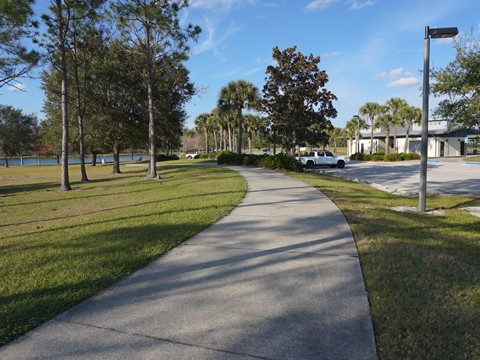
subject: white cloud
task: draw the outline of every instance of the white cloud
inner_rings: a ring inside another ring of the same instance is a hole
[[[197,46],[193,49],[192,53],[195,55],[212,50],[217,57],[223,58],[220,49],[223,43],[225,43],[228,38],[239,31],[242,28],[234,23],[231,23],[229,27],[225,30],[221,36],[217,38],[215,25],[209,19],[205,19],[205,29],[207,34],[207,38]]]
[[[328,6],[334,3],[340,1],[338,0],[315,0],[313,1],[312,1],[304,8],[308,11],[315,11],[315,10],[327,8]]]
[[[259,71],[264,70],[263,68],[257,67],[255,68],[253,68],[245,72],[245,76],[249,76],[254,74],[255,73]]]
[[[229,8],[235,5],[241,5],[245,4],[249,5],[253,5],[257,2],[254,0],[192,0],[190,4],[191,8],[200,8],[211,9],[219,7],[225,7]]]
[[[346,2],[350,4],[351,4],[348,10],[358,10],[371,6],[375,4],[375,1],[371,0],[367,0],[362,2],[350,0]]]
[[[18,83],[16,83],[8,87],[7,90],[10,91],[16,92],[17,91],[26,91],[27,86],[25,84],[16,82]]]
[[[405,70],[401,67],[388,71],[384,71],[377,74],[373,79],[386,79],[391,80],[386,87],[392,88],[396,88],[409,87],[420,83],[420,80],[414,76],[411,72],[403,71]]]
[[[327,58],[328,57],[333,57],[338,56],[342,54],[341,52],[334,50],[336,51],[334,51],[327,53],[322,54],[321,57]]]
[[[313,11],[326,8],[332,4],[341,1],[339,0],[313,0],[304,8],[308,11]],[[374,5],[376,1],[372,0],[357,1],[353,0],[347,0],[343,3],[349,6],[348,10],[357,10]]]
[[[379,73],[373,78],[378,79],[396,79],[403,75],[404,73],[403,68],[401,67],[399,68],[393,69],[388,72],[387,72],[384,71]]]
[[[397,80],[390,82],[387,86],[387,87],[392,88],[397,88],[410,87],[420,83],[420,80],[418,78],[411,76],[413,77],[407,77],[401,78]]]
[[[435,39],[435,43],[438,44],[450,44],[454,42],[454,38],[437,38],[439,39]]]

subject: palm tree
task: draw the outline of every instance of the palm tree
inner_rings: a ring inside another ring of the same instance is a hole
[[[403,125],[403,119],[401,115],[402,109],[408,106],[406,101],[400,98],[390,98],[386,103],[386,105],[390,110],[392,116],[391,125],[394,129],[394,149],[397,154],[397,140],[396,142],[397,134],[397,127]]]
[[[354,139],[356,132],[357,134],[357,126],[356,119],[352,119],[347,122],[345,127],[343,131],[344,136],[348,138],[349,139],[350,149],[350,155],[353,154],[353,137]]]
[[[340,128],[334,127],[329,133],[330,139],[333,143],[333,153],[336,153],[337,151],[337,139],[341,137],[342,135],[342,129]]]
[[[414,106],[407,106],[401,109],[401,115],[404,121],[406,128],[406,137],[404,145],[404,153],[408,153],[407,152],[409,145],[409,137],[410,127],[414,124],[420,124],[421,122],[422,116],[421,109]]]
[[[210,115],[209,113],[203,113],[199,115],[198,115],[195,120],[195,125],[197,129],[198,133],[203,131],[205,136],[205,149],[206,153],[209,153],[209,124],[208,122]]]
[[[258,108],[260,97],[258,88],[254,85],[244,80],[240,80],[231,82],[220,90],[218,104],[220,108],[233,110],[236,114],[238,125],[238,153],[241,154],[242,150],[242,127],[243,115],[242,113],[243,109],[254,109]]]
[[[253,133],[256,132],[261,122],[261,118],[257,115],[250,114],[246,114],[244,117],[244,128],[247,132],[248,141],[249,153],[252,154],[252,143]]]
[[[381,114],[382,110],[382,106],[379,104],[375,102],[367,102],[367,103],[360,107],[359,112],[360,115],[366,115],[370,119],[371,125],[371,133],[370,150],[370,154],[374,153],[373,152],[373,141],[374,123],[375,117]]]
[[[382,115],[378,116],[375,121],[375,127],[379,128],[384,129],[385,133],[386,153],[387,155],[389,152],[389,128],[392,122],[392,116],[389,112],[385,111]]]

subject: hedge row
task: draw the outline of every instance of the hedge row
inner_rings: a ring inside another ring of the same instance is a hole
[[[161,162],[162,161],[175,160],[179,160],[179,157],[175,154],[158,154],[157,157],[157,161]]]
[[[238,154],[228,151],[223,151],[217,154],[217,164],[222,165],[240,165],[262,167],[269,169],[280,169],[298,172],[303,172],[303,167],[294,157],[284,154],[278,154],[273,156],[267,155]]]
[[[416,153],[393,153],[389,154],[381,153],[369,154],[359,153],[355,153],[350,156],[350,160],[371,161],[391,161],[389,162],[395,161],[416,160],[420,160],[420,155]]]

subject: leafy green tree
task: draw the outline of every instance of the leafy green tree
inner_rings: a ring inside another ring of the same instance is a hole
[[[78,144],[81,174],[81,181],[84,182],[88,181],[85,164],[85,144],[84,125],[87,108],[87,102],[89,101],[90,89],[93,85],[92,76],[92,60],[94,56],[98,55],[97,49],[103,41],[96,28],[96,24],[99,19],[98,13],[104,0],[89,1],[75,0],[75,6],[71,6],[71,18],[66,32],[68,51],[67,66],[71,77],[72,89],[71,93],[75,103],[74,107],[78,124]]]
[[[359,114],[362,115],[368,116],[370,120],[371,127],[370,146],[370,154],[372,154],[373,150],[373,139],[374,125],[375,117],[381,114],[382,110],[382,106],[379,104],[375,102],[368,102],[361,106],[359,110]]]
[[[431,69],[430,76],[435,80],[431,86],[433,94],[438,97],[447,97],[447,99],[441,101],[435,111],[436,115],[449,119],[456,123],[468,128],[480,125],[480,42],[474,38],[473,28],[470,37],[460,37],[455,42],[456,56],[455,60],[451,62],[443,69]]]
[[[253,84],[244,80],[240,80],[236,81],[233,81],[221,88],[219,96],[218,105],[223,111],[235,113],[238,127],[238,136],[237,151],[240,155],[242,153],[243,131],[243,109],[258,109],[259,107],[260,97],[258,88]]]
[[[329,119],[336,117],[337,112],[331,103],[338,98],[324,87],[328,80],[327,72],[319,70],[320,56],[315,57],[311,54],[306,56],[296,50],[296,46],[280,51],[278,47],[273,48],[273,58],[277,63],[266,68],[267,79],[263,89],[263,108],[273,125],[283,147],[289,151],[295,147],[304,144],[318,128],[327,128],[331,125]]]
[[[181,137],[187,114],[184,108],[186,104],[196,92],[194,86],[189,77],[189,72],[183,64],[185,57],[183,54],[175,54],[172,56],[166,56],[156,60],[159,62],[168,62],[168,65],[162,64],[156,64],[157,68],[168,68],[169,70],[162,77],[163,81],[157,81],[155,84],[155,93],[154,104],[156,123],[157,128],[156,133],[159,147],[167,152],[180,148],[181,144]]]
[[[186,53],[188,49],[187,43],[191,40],[196,40],[201,30],[198,26],[189,25],[182,27],[179,17],[179,12],[188,6],[188,0],[175,1],[163,0],[118,0],[112,4],[118,27],[121,31],[123,41],[128,45],[125,53],[129,56],[131,51],[135,51],[144,58],[138,64],[138,68],[143,72],[147,91],[147,103],[149,124],[148,128],[149,140],[149,152],[150,158],[148,174],[147,178],[154,179],[158,178],[156,170],[157,136],[156,132],[157,128],[154,105],[155,101],[155,82],[163,80],[162,75],[168,73],[169,68],[158,68],[158,64],[168,64],[168,62],[164,63],[157,61],[163,57]]]
[[[5,159],[5,166],[8,167],[8,157],[17,156],[22,156],[28,151],[32,150],[36,139],[38,128],[36,115],[24,115],[21,110],[16,109],[10,106],[0,105],[0,149]]]
[[[108,44],[103,58],[97,64],[99,70],[95,75],[96,85],[93,89],[93,100],[92,105],[96,110],[96,122],[97,130],[106,145],[113,150],[113,156],[114,160],[112,173],[121,173],[119,159],[121,149],[137,141],[147,141],[147,132],[148,124],[145,110],[146,106],[146,88],[141,81],[142,75],[137,66],[137,60],[132,57],[125,57],[121,50],[123,46],[117,41]]]
[[[61,98],[62,120],[62,149],[61,172],[61,191],[67,191],[71,190],[69,175],[68,161],[69,151],[69,114],[68,103],[69,99],[68,86],[67,59],[67,33],[72,14],[72,9],[70,1],[66,0],[52,0],[52,5],[49,7],[50,13],[42,16],[48,28],[45,45],[51,54],[51,62],[58,70],[61,76]]]
[[[15,87],[18,79],[27,75],[37,65],[40,60],[40,54],[34,50],[29,50],[21,43],[26,39],[30,39],[35,36],[38,24],[33,18],[33,12],[31,6],[35,0],[2,0],[0,3],[0,88],[10,85]]]

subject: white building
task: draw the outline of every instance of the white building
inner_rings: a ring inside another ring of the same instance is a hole
[[[475,137],[479,130],[468,131],[446,120],[430,120],[428,127],[428,157],[451,157],[462,156],[466,154],[468,135]],[[409,131],[408,141],[406,137],[406,127],[397,127],[396,132],[396,144],[394,138],[395,131],[392,126],[389,130],[389,139],[388,144],[390,153],[398,152],[399,153],[416,153],[420,154],[421,142],[421,125],[414,124]],[[363,153],[369,153],[372,146],[372,153],[381,152],[387,153],[387,146],[385,138],[385,131],[382,129],[374,129],[373,138],[373,144],[371,144],[371,130],[360,130],[361,134],[357,149],[357,143],[355,138],[348,147],[348,155],[358,152]]]

